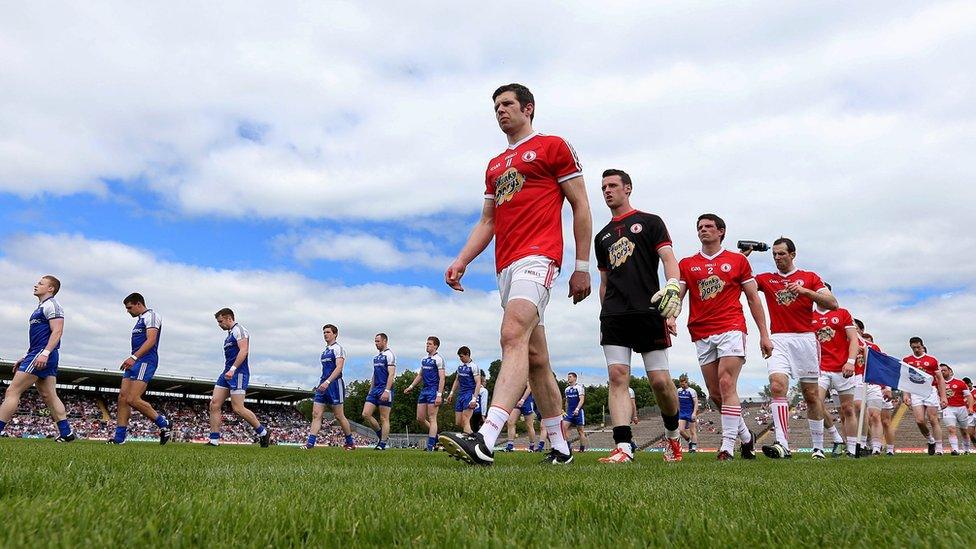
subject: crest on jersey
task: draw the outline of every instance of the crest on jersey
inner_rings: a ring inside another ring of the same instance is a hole
[[[776,301],[778,305],[785,306],[789,306],[797,300],[798,294],[789,290],[784,289],[776,292]]]
[[[727,263],[723,263],[720,268],[722,272],[728,273],[732,270],[732,266]]]
[[[509,168],[496,179],[495,186],[495,198],[496,206],[500,206],[506,202],[511,200],[523,187],[526,178],[515,168]]]
[[[835,317],[831,319],[831,323],[833,324],[837,324],[839,323],[839,319]]]
[[[698,283],[701,300],[704,301],[714,298],[724,289],[725,283],[721,278],[716,275],[712,275],[699,281]]]
[[[537,153],[533,150],[529,150],[524,153],[521,157],[524,162],[531,162],[537,158]]]
[[[626,237],[622,237],[609,247],[609,261],[612,268],[616,268],[624,264],[630,256],[632,256],[636,248],[633,242]]]
[[[945,390],[946,397],[949,398],[953,397],[955,393],[953,389],[952,388],[947,386]]]
[[[836,331],[832,328],[828,326],[824,326],[816,331],[816,336],[819,342],[823,343],[831,341],[836,334]]]
[[[631,233],[636,234],[640,233],[643,229],[642,225],[638,223],[634,223],[630,228]]]

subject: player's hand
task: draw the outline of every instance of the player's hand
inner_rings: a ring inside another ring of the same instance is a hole
[[[47,364],[49,357],[39,353],[36,356],[34,360],[35,370],[41,370],[45,368]]]
[[[799,296],[807,295],[805,294],[810,291],[803,286],[795,282],[790,282],[784,287],[789,291]]]
[[[741,249],[739,250],[741,254],[747,257],[753,252],[753,249],[752,248],[748,248],[746,249]]]
[[[476,400],[472,400],[468,405],[468,408],[473,410],[477,408],[477,402]]]
[[[883,396],[884,400],[890,402],[892,399],[892,392],[890,388],[885,388],[883,391]]]
[[[666,285],[652,296],[651,301],[652,304],[658,304],[657,308],[661,315],[665,317],[672,318],[677,317],[681,310],[680,287],[677,279],[672,278],[667,281]]]
[[[466,270],[466,264],[465,264],[459,260],[455,259],[447,269],[445,273],[445,283],[453,289],[457,291],[464,291],[464,290],[460,282]]]
[[[22,363],[23,359],[18,359],[20,360],[15,361],[12,368],[12,371],[15,372],[17,371]]]
[[[318,387],[318,392],[322,393],[326,392],[327,389],[329,385],[328,381],[321,383]]]
[[[390,391],[388,390],[384,390],[380,397],[380,401],[386,402],[389,401],[390,397]]]
[[[409,386],[403,391],[407,394],[408,394],[412,391],[413,387],[414,386]]]
[[[449,392],[447,397],[445,401],[449,402],[453,400],[453,392]]]
[[[582,271],[574,271],[569,280],[569,290],[568,297],[573,297],[573,303],[576,304],[587,298],[591,292],[591,288],[590,273]]]
[[[666,327],[669,334],[673,336],[677,336],[677,329],[676,322],[675,318],[670,317],[666,319]]]
[[[940,408],[943,409],[947,408],[947,400],[945,397],[941,397],[943,398],[940,398]]]
[[[760,343],[760,347],[762,356],[767,359],[771,356],[773,349],[773,344],[771,340],[768,336],[761,336]]]
[[[120,367],[120,370],[127,370],[131,369],[135,362],[130,356],[124,361],[123,362]]]
[[[911,398],[910,393],[904,392],[903,395],[903,400],[906,405],[910,407],[911,405]]]
[[[225,379],[229,380],[233,378],[234,374],[234,370],[228,370],[228,371],[224,373],[224,375]]]
[[[443,400],[443,398],[439,392],[435,398],[435,400],[434,404],[439,406],[440,405],[442,404]]]
[[[849,378],[853,376],[855,371],[854,365],[850,362],[846,362],[842,368],[842,377]]]

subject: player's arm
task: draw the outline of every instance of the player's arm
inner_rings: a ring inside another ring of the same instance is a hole
[[[236,370],[243,362],[247,358],[249,351],[249,338],[243,338],[237,341],[238,349],[238,354],[233,363],[231,367],[232,370]]]
[[[603,304],[607,287],[608,281],[608,275],[607,271],[600,270],[600,279],[599,296],[601,305]]]
[[[836,310],[839,306],[838,301],[829,289],[825,288],[815,291],[806,289],[798,285],[795,287],[800,289],[799,293],[804,293],[818,305],[819,305],[821,309],[830,310]]]
[[[573,228],[576,251],[576,267],[569,281],[569,297],[573,297],[573,304],[578,303],[586,298],[591,292],[591,286],[590,275],[588,270],[592,235],[592,223],[591,214],[583,177],[579,176],[563,182],[561,187],[571,207],[573,216]]]
[[[760,333],[760,346],[763,357],[768,359],[771,355],[773,346],[771,340],[765,312],[759,294],[757,282],[753,279],[745,283],[742,288],[746,296],[748,306]]]
[[[37,369],[43,369],[47,363],[49,355],[57,346],[62,336],[63,332],[64,321],[63,317],[49,318],[49,324],[51,332],[48,342],[44,349],[35,357],[34,361]]]
[[[336,379],[341,376],[345,361],[345,356],[341,357],[337,357],[335,360],[335,367],[331,375],[326,379],[325,384],[327,385],[332,383]]]
[[[481,381],[481,376],[477,375],[475,378],[476,384],[473,395],[471,400],[468,404],[468,408],[473,409],[477,408],[478,399],[480,398],[480,392],[482,384]]]
[[[578,414],[582,409],[584,405],[586,397],[584,392],[581,392],[579,396],[579,402],[573,414],[574,415]]]
[[[692,419],[696,419],[698,414],[699,408],[699,400],[697,392],[693,388],[689,387],[694,394],[693,402]]]
[[[457,390],[459,383],[459,375],[456,375],[451,388],[447,398],[449,402],[452,399],[454,395]]]
[[[445,368],[443,362],[438,362],[438,386],[437,393],[435,399],[435,404],[440,405],[443,401],[443,392],[445,387],[446,381],[446,377]]]
[[[121,368],[126,370],[132,367],[135,363],[137,361],[151,350],[158,340],[159,334],[159,328],[151,327],[146,328],[146,341],[133,353],[123,361]]]
[[[470,233],[468,239],[456,258],[448,268],[445,274],[445,283],[456,291],[464,291],[460,282],[468,265],[483,252],[494,236],[495,202],[493,198],[486,198],[484,202],[481,216]]]
[[[974,399],[972,393],[973,392],[966,391],[968,392],[964,392],[965,401],[966,403],[966,407],[967,411],[971,410],[973,409]]]
[[[422,378],[422,368],[415,376],[412,380],[410,384],[406,387],[404,393],[408,393],[419,383]],[[389,382],[388,385],[389,387]]]
[[[845,328],[847,337],[849,341],[849,358],[842,369],[842,375],[845,377],[849,377],[853,376],[858,356],[860,352],[860,348],[858,344],[859,340],[859,335],[855,326],[849,326]]]
[[[388,367],[388,373],[385,391],[392,394],[392,388],[394,381],[396,368],[395,364],[389,364]],[[417,377],[419,378],[419,373]]]
[[[937,368],[935,374],[935,378],[937,382],[937,386],[940,402],[941,408],[945,408],[947,406],[946,387],[945,380],[942,375],[941,370]]]
[[[518,401],[517,406],[520,407],[524,405],[524,403],[531,391],[530,385],[528,383],[525,390],[524,390],[522,395]]]

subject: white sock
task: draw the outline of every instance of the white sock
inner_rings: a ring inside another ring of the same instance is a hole
[[[847,451],[850,453],[855,453],[858,442],[856,436],[850,436],[852,437],[847,437],[846,441]]]
[[[886,447],[886,451],[892,453],[894,453],[894,445],[892,444],[888,444]]]
[[[950,446],[952,450],[958,452],[959,448],[958,439],[956,436],[950,436],[949,439]]]
[[[970,441],[967,435],[963,435],[962,440],[962,445],[963,451],[968,452],[970,449]]]
[[[943,451],[943,442],[941,441],[936,441],[936,453],[942,453]]]
[[[788,424],[789,418],[789,407],[785,398],[774,398],[771,404],[771,412],[773,416],[776,439],[785,449],[789,450],[789,441],[788,443],[789,428]],[[823,425],[821,421],[821,432],[822,434]]]
[[[720,451],[725,451],[732,453],[734,450],[735,441],[739,433],[739,427],[741,420],[741,406],[723,405],[721,409],[722,441]]]
[[[822,420],[808,420],[811,434],[812,446],[813,449],[823,449],[824,425]]]
[[[561,427],[562,416],[556,416],[551,418],[544,418],[542,422],[548,436],[552,448],[566,455],[570,454],[569,446],[563,435]]]
[[[837,429],[835,424],[832,424],[827,432],[831,435],[833,443],[840,443],[845,442]]]
[[[750,442],[751,438],[750,432],[744,418],[740,417],[738,429],[738,435],[741,441],[745,443]]]
[[[876,453],[881,451],[881,442],[876,440],[872,440],[872,452]]]
[[[616,447],[620,450],[627,454],[628,456],[633,457],[633,448],[630,443],[623,442],[625,443],[618,443]]]
[[[867,435],[862,435],[859,441],[862,446],[862,447],[866,446],[867,439]]]
[[[491,406],[486,416],[483,424],[478,432],[483,436],[486,446],[490,449],[494,448],[501,431],[506,425],[510,414],[503,409],[496,406]]]
[[[927,442],[930,444],[932,444],[936,442],[934,436],[930,433],[927,438]]]

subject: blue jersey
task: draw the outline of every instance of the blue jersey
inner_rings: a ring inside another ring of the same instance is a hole
[[[31,315],[29,321],[29,347],[28,354],[40,352],[45,349],[50,339],[52,331],[50,325],[50,320],[64,317],[63,307],[52,297],[41,302]],[[60,341],[52,350],[52,351],[60,349]]]
[[[461,363],[457,369],[458,392],[462,394],[467,393],[473,394],[476,386],[476,377],[481,373],[478,367],[473,361],[468,363]]]
[[[579,405],[580,399],[585,393],[585,389],[581,385],[577,384],[578,385],[570,385],[565,388],[565,395],[567,403],[567,413],[572,415],[573,413]]]
[[[131,334],[131,351],[134,355],[138,349],[141,348],[148,338],[147,329],[154,328],[158,330],[156,342],[146,354],[140,357],[140,361],[144,361],[153,364],[158,364],[158,351],[159,339],[161,336],[161,318],[156,312],[148,308],[145,312],[139,315]]]
[[[689,416],[693,413],[695,400],[698,398],[697,392],[690,386],[686,389],[678,387],[677,392],[679,403],[679,410],[682,415]]]
[[[445,367],[443,359],[438,353],[426,357],[421,360],[420,374],[422,378],[424,388],[436,390],[439,386],[440,372],[444,371]]]
[[[483,415],[487,415],[487,413],[489,406],[489,393],[488,389],[482,386],[480,391],[478,397],[477,401],[478,405],[475,411]]]
[[[246,339],[249,340],[249,334],[248,330],[239,324],[235,324],[229,331],[224,343],[225,367],[225,371],[229,370],[237,358],[240,351],[239,342]],[[240,373],[249,374],[248,363],[248,358],[246,356],[236,371]]]
[[[374,370],[372,384],[372,388],[381,388],[385,389],[389,376],[389,372],[388,367],[396,365],[396,357],[392,350],[386,349],[374,357],[373,362]]]
[[[321,356],[322,374],[319,383],[324,382],[334,371],[337,365],[337,360],[341,358],[345,359],[344,348],[337,342],[326,347]],[[341,373],[334,379],[337,381],[342,379]]]

